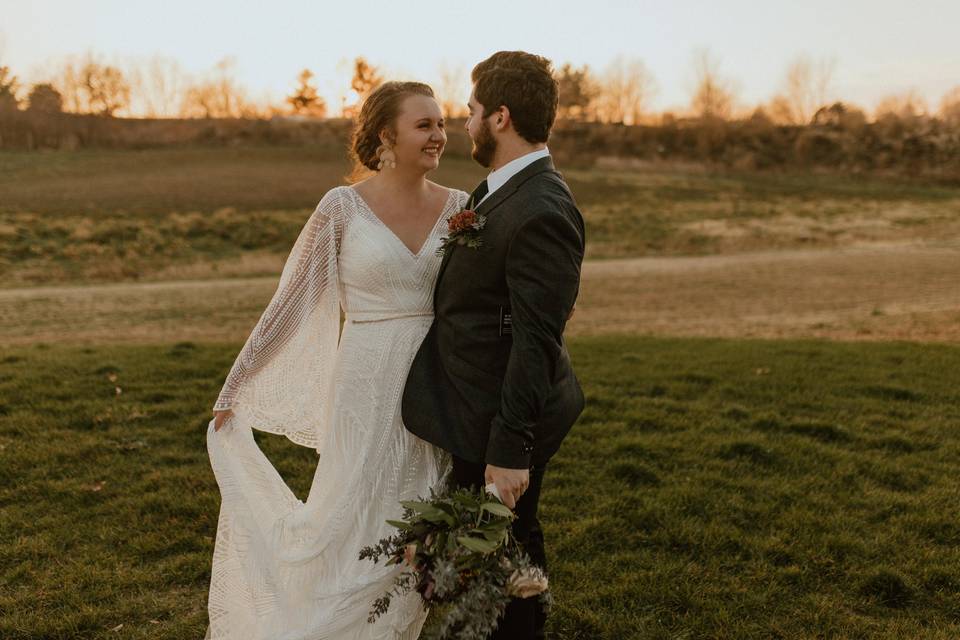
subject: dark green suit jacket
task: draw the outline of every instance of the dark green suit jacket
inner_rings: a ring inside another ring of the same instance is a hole
[[[584,396],[573,371],[563,337],[564,326],[578,295],[585,240],[584,221],[565,182],[548,156],[529,164],[474,209],[487,217],[480,248],[453,246],[443,258],[435,288],[435,318],[412,364],[402,398],[402,419],[408,431],[468,461],[518,469],[543,464],[553,455],[583,409]]]

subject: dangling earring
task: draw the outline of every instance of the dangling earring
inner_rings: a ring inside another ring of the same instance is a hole
[[[379,171],[386,167],[396,169],[396,156],[393,150],[389,147],[385,145],[381,145],[377,150],[377,154],[379,161],[377,166]]]

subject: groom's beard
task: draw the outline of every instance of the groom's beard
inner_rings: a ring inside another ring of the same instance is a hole
[[[491,164],[497,149],[497,140],[492,134],[488,123],[484,120],[481,125],[477,138],[473,141],[474,145],[472,152],[472,158],[483,167],[489,167]]]

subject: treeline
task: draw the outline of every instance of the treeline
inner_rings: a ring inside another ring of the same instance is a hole
[[[616,125],[597,123],[563,122],[549,147],[567,163],[585,162],[607,166],[630,166],[630,159],[654,162],[685,162],[724,167],[737,170],[791,169],[823,169],[854,173],[878,172],[929,177],[951,182],[960,182],[960,127],[948,125],[936,118],[905,119],[890,117],[869,123],[858,112],[837,103],[819,110],[809,125],[785,125],[776,123],[759,111],[748,118],[735,120],[687,119],[667,119],[660,125]]]
[[[24,87],[10,68],[0,65],[0,117],[10,116],[19,111],[38,113],[67,113],[108,117],[176,118],[267,118],[280,115],[294,115],[322,119],[330,115],[351,116],[363,96],[384,81],[378,70],[361,57],[353,60],[349,102],[344,96],[335,114],[319,93],[312,70],[305,69],[298,75],[290,93],[280,105],[251,99],[247,90],[234,78],[231,59],[220,61],[211,72],[199,76],[187,74],[174,59],[155,57],[145,62],[129,63],[124,67],[103,62],[91,54],[82,57],[66,59],[42,81]]]
[[[960,182],[960,129],[935,118],[884,118],[871,123],[839,103],[819,110],[810,125],[781,125],[757,112],[748,118],[732,120],[694,118],[668,119],[657,125],[629,125],[567,120],[560,121],[548,145],[563,167],[622,167],[645,163],[693,163],[742,170],[785,169],[828,169],[852,173],[888,172]],[[331,158],[344,158],[352,129],[352,120],[345,118],[311,119],[274,118],[270,119],[129,119],[70,114],[38,114],[25,111],[0,121],[0,144],[1,148],[73,150],[83,148],[136,149],[190,145],[219,146],[256,145],[282,145],[307,146],[328,152]],[[453,119],[448,128],[447,156],[469,158],[471,144],[459,119]]]
[[[696,84],[685,112],[652,114],[648,108],[657,83],[641,61],[619,58],[600,72],[564,64],[557,71],[560,93],[559,123],[549,146],[570,167],[627,160],[707,163],[742,169],[818,167],[854,172],[886,171],[960,179],[960,86],[944,94],[937,110],[930,110],[914,93],[889,97],[877,105],[872,117],[855,105],[828,99],[833,63],[799,58],[787,68],[781,88],[767,103],[748,109],[738,105],[733,83],[722,75],[715,59],[703,51],[695,59]],[[349,138],[351,119],[363,98],[384,80],[382,72],[361,57],[352,61],[350,87],[354,101],[341,100],[340,108],[333,112],[319,94],[311,71],[302,71],[283,106],[265,110],[251,105],[223,62],[212,76],[186,83],[171,62],[157,59],[138,76],[90,58],[65,64],[52,82],[34,84],[26,92],[8,68],[0,66],[0,149],[139,148],[191,144],[274,144],[313,145],[341,155]],[[463,102],[450,97],[470,84],[457,70],[444,69],[437,90],[446,113],[453,119],[462,116]],[[467,155],[471,146],[457,123],[451,123],[448,153]],[[178,117],[121,118],[117,116],[136,102],[145,113]]]
[[[235,79],[232,59],[224,59],[208,72],[199,75],[186,73],[176,60],[159,56],[144,60],[110,64],[90,53],[65,59],[42,74],[42,81],[24,85],[11,69],[0,63],[0,116],[19,111],[152,118],[266,118],[291,115],[317,119],[353,116],[364,97],[384,80],[384,72],[360,56],[349,63],[335,106],[320,95],[314,73],[307,68],[291,80],[290,91],[279,104],[251,99],[247,90]],[[810,125],[818,111],[841,101],[848,112],[862,114],[865,120],[874,121],[892,117],[907,120],[919,118],[938,119],[951,126],[960,126],[960,85],[945,93],[936,107],[927,104],[918,94],[910,92],[885,96],[871,111],[835,97],[832,87],[836,61],[799,56],[786,67],[779,87],[765,103],[749,105],[740,101],[734,80],[724,73],[717,58],[707,50],[697,51],[692,60],[693,81],[687,106],[673,112],[655,112],[651,107],[659,88],[655,76],[640,59],[619,56],[602,69],[562,64],[555,71],[560,88],[559,118],[571,121],[651,125],[685,118],[743,120],[758,113],[779,125]],[[469,80],[466,68],[442,66],[438,69],[435,90],[449,118],[464,116]]]

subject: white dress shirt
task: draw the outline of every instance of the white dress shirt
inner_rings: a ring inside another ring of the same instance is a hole
[[[526,154],[514,159],[488,175],[486,179],[488,187],[488,193],[476,204],[478,205],[492,195],[497,189],[501,187],[513,176],[535,161],[550,155],[548,148],[545,148]]]

